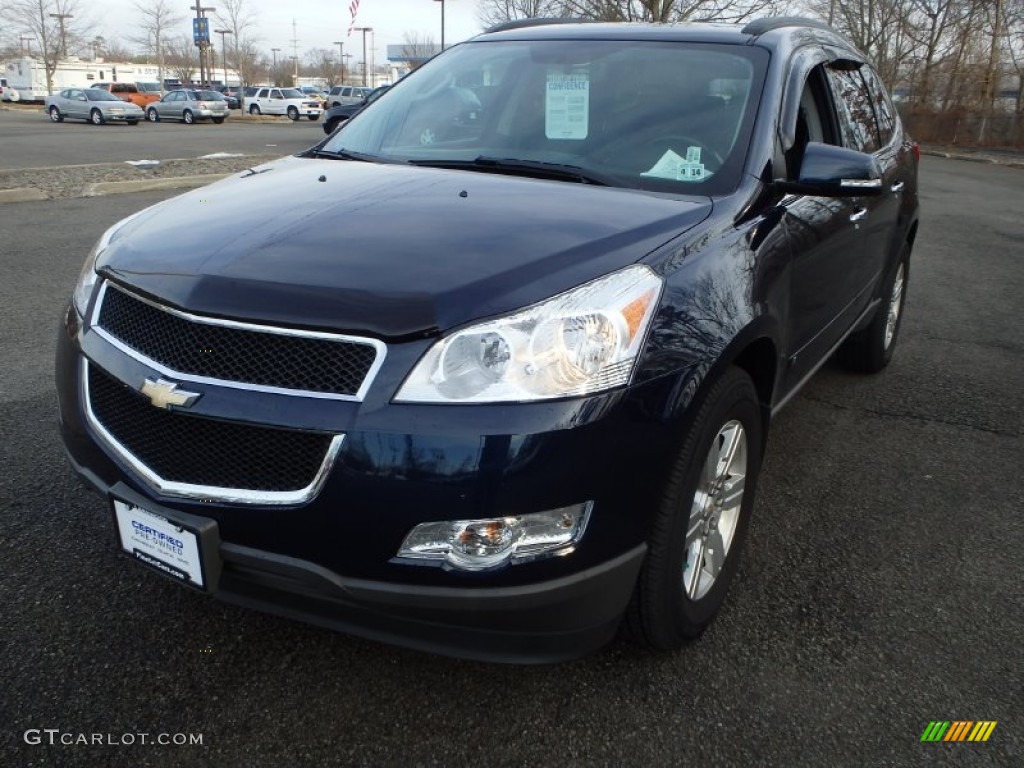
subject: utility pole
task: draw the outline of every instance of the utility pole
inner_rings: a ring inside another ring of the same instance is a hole
[[[273,62],[273,70],[272,79],[275,86],[279,85],[278,81],[277,72],[277,54],[282,50],[279,48],[272,48]]]
[[[443,51],[445,48],[445,0],[433,0],[436,2],[440,2],[441,6],[441,50]]]
[[[216,9],[212,7],[203,7],[200,0],[195,0],[195,5],[189,8],[196,11],[197,29],[195,36],[195,43],[199,47],[200,81],[201,84],[206,83],[212,76],[212,65],[208,60],[208,52],[210,45],[208,34],[208,22],[203,24],[206,12],[214,12]],[[205,37],[201,32],[205,29],[206,33]]]
[[[367,86],[367,79],[366,36],[367,32],[372,32],[374,28],[368,27],[356,27],[355,30],[362,33],[363,53],[362,63],[363,73],[362,83],[364,87]]]
[[[61,40],[61,58],[67,58],[65,20],[73,18],[73,15],[60,13],[50,13],[49,16],[58,20]]]
[[[293,86],[297,87],[298,83],[298,61],[297,44],[298,42],[296,28],[296,21],[293,16],[293,36],[292,40],[293,50],[293,56],[291,57],[294,61]]]
[[[341,77],[341,83],[344,84],[344,63],[345,56],[344,51],[344,41],[334,41],[333,44],[339,45],[339,60],[341,68],[340,79]]]
[[[233,34],[232,30],[218,29],[214,32],[222,36],[222,54],[223,76],[223,85],[227,85],[226,49],[226,34]]]

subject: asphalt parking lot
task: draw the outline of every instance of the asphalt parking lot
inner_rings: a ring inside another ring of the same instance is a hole
[[[112,222],[171,193],[0,205],[0,404],[0,458],[0,599],[4,630],[0,644],[0,765],[258,766],[305,765],[429,766],[528,765],[1012,766],[1024,764],[1024,482],[1024,330],[1019,307],[1024,291],[1024,171],[926,156],[922,161],[922,226],[912,262],[906,315],[895,360],[883,374],[863,379],[827,365],[774,423],[754,519],[738,578],[721,617],[703,637],[674,656],[649,656],[620,641],[591,658],[555,667],[506,667],[451,660],[392,648],[219,604],[182,589],[114,554],[109,513],[99,498],[84,491],[65,462],[57,434],[51,367],[57,319],[90,243]],[[101,745],[25,744],[29,728],[77,734],[202,734],[202,746]],[[933,719],[999,721],[987,743],[920,743],[922,730]]]
[[[144,122],[134,126],[111,124],[97,127],[83,121],[71,120],[56,124],[40,109],[0,109],[0,169],[23,169],[75,164],[86,164],[148,159],[161,160],[180,158],[195,158],[215,153],[235,153],[249,155],[275,154],[280,155],[294,154],[313,145],[325,136],[320,123],[304,119],[294,123],[285,117],[264,117],[256,121],[241,117],[237,109],[224,124],[198,123],[190,126],[168,120],[153,124]]]

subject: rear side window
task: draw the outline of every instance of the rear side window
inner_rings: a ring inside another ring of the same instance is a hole
[[[879,129],[881,146],[886,146],[891,140],[895,132],[897,121],[896,112],[877,73],[868,66],[863,66],[860,73],[866,81],[873,105]]]
[[[827,71],[840,119],[845,146],[866,153],[872,153],[878,150],[881,145],[871,95],[858,69],[829,67]]]

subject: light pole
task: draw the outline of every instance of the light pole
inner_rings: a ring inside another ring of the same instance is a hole
[[[73,15],[60,13],[50,13],[49,16],[58,20],[61,40],[61,57],[67,59],[65,24],[64,25],[65,20],[73,18]]]
[[[214,32],[222,36],[222,62],[224,79],[223,80],[223,85],[227,85],[226,51],[226,34],[233,34],[232,30],[218,29]]]
[[[293,55],[289,57],[293,62],[293,80],[292,87],[298,87],[298,55]]]
[[[344,60],[345,56],[344,51],[344,41],[334,41],[333,44],[339,45],[339,60],[341,67],[341,84],[344,84]]]
[[[445,0],[434,0],[434,2],[440,2],[441,6],[441,50],[443,51],[445,48]]]
[[[279,51],[280,53],[281,48],[272,48],[273,62],[273,71],[272,75],[273,83],[275,86],[279,85],[278,81],[277,70],[277,55]]]
[[[363,72],[362,85],[367,87],[367,70],[366,47],[366,34],[373,31],[373,28],[369,27],[356,27],[355,30],[362,32],[363,54],[362,62],[363,66]]]

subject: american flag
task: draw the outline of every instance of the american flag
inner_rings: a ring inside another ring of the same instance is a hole
[[[351,14],[351,20],[347,36],[350,37],[355,25],[360,0],[352,0],[349,5],[349,9]]]

